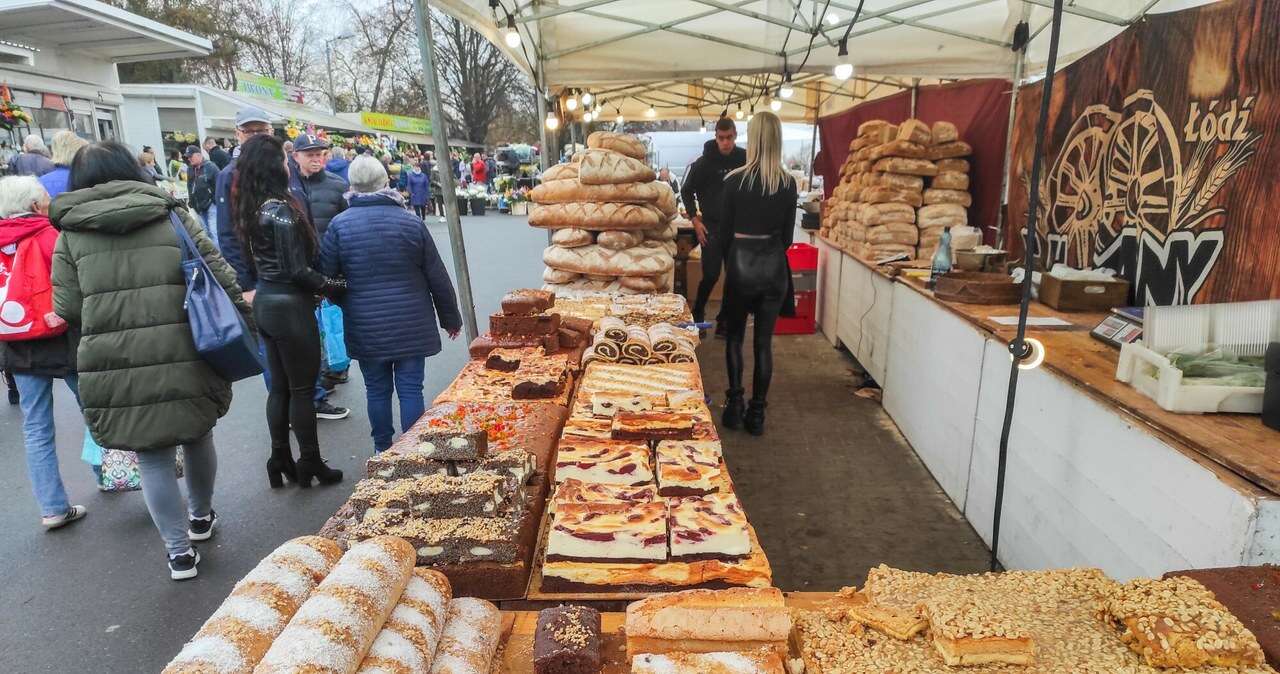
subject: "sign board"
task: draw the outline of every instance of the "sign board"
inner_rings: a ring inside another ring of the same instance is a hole
[[[431,125],[429,119],[372,112],[363,110],[360,114],[360,123],[370,128],[392,132],[409,133],[427,135],[431,133]]]
[[[265,98],[302,104],[306,103],[303,90],[299,87],[287,84],[279,80],[263,75],[241,71],[236,71],[236,91],[242,93]]]

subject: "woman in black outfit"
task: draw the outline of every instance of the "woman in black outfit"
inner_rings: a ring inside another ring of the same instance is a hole
[[[793,240],[797,194],[796,183],[781,164],[782,137],[780,121],[773,113],[762,112],[756,114],[748,126],[747,164],[727,174],[723,191],[722,225],[732,234],[727,267],[724,314],[727,330],[726,357],[729,385],[722,423],[729,428],[745,427],[752,435],[763,435],[767,394],[772,372],[772,338],[776,322],[786,300],[789,275],[786,252]],[[754,316],[754,364],[752,397],[748,406],[743,404],[743,347],[748,313]]]
[[[272,136],[258,135],[245,142],[239,156],[231,196],[235,232],[258,276],[257,292],[253,302],[254,317],[265,343],[271,381],[266,410],[272,446],[267,471],[271,487],[282,487],[284,478],[309,488],[313,477],[324,485],[342,481],[342,471],[328,467],[320,455],[313,398],[321,357],[319,330],[315,319],[316,295],[332,296],[345,288],[345,281],[326,277],[310,267],[318,249],[316,230],[288,189],[289,176],[282,141]],[[288,436],[291,426],[299,444],[299,458],[295,464]]]

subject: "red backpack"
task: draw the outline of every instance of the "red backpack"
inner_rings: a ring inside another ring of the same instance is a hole
[[[41,251],[37,233],[21,239],[17,244],[0,248],[0,341],[23,341],[40,339],[58,335],[67,331],[67,323],[54,314],[50,264]]]

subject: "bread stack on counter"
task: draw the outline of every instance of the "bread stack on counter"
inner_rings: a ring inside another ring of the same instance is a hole
[[[911,118],[899,126],[879,119],[863,123],[849,147],[850,152],[841,172],[840,180],[824,210],[823,234],[840,248],[857,255],[874,258],[903,253],[913,258],[930,258],[944,228],[967,225],[967,209],[972,202],[969,192],[969,162],[964,158],[972,153],[972,147],[960,140],[955,124],[940,121],[931,126]]]
[[[668,292],[672,289],[676,230],[671,223],[678,211],[678,198],[668,184],[656,180],[656,174],[645,161],[647,150],[636,136],[597,131],[588,137],[588,149],[575,155],[571,162],[550,167],[542,176],[542,182],[529,195],[534,204],[528,219],[531,226],[554,230],[551,245],[543,252],[545,288],[564,297],[588,292],[643,293]]]

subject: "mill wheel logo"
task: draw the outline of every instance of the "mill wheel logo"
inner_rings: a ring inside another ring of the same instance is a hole
[[[1057,156],[1041,180],[1036,252],[1047,269],[1058,262],[1075,267],[1104,267],[1115,269],[1132,283],[1135,303],[1168,305],[1191,303],[1217,262],[1224,240],[1221,219],[1227,207],[1214,205],[1214,198],[1253,155],[1261,134],[1248,129],[1254,96],[1238,101],[1193,102],[1182,136],[1150,90],[1139,90],[1129,95],[1118,113],[1105,104],[1088,106],[1074,121]],[[1188,160],[1184,161],[1182,141],[1192,144]]]

